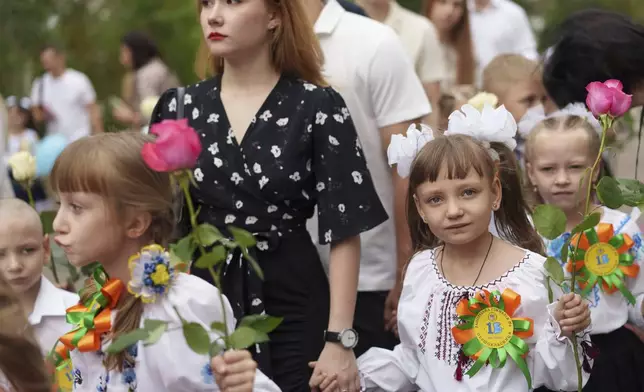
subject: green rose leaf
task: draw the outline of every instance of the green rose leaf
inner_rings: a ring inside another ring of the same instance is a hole
[[[225,333],[226,329],[226,325],[222,322],[213,322],[211,325],[211,330],[213,330],[223,333],[221,334]]]
[[[223,353],[226,349],[224,345],[221,341],[217,340],[213,342],[212,342],[210,346],[209,353],[210,357],[214,357]]]
[[[166,331],[167,331],[168,323],[164,321],[160,320],[146,319],[144,322],[144,329],[148,332],[148,336],[146,340],[145,338],[144,345],[151,345],[157,343]]]
[[[120,336],[111,343],[107,348],[105,352],[109,354],[116,354],[121,352],[125,350],[129,347],[139,342],[148,339],[150,333],[145,329],[138,329],[127,333]]]
[[[556,206],[548,204],[544,204],[536,207],[533,214],[533,221],[539,234],[548,239],[552,240],[558,237],[565,232],[566,224],[566,217],[564,212]]]
[[[207,269],[213,267],[215,267],[221,263],[226,259],[227,251],[224,246],[218,245],[209,252],[199,257],[195,264],[197,268]]]
[[[257,334],[255,330],[249,327],[245,326],[241,326],[233,332],[229,337],[229,346],[234,349],[245,349],[251,346],[256,343]]]
[[[210,349],[210,338],[208,333],[204,327],[197,323],[187,323],[183,325],[183,334],[185,338],[188,345],[195,353],[204,355],[209,353]]]
[[[559,285],[563,282],[565,277],[563,269],[561,265],[558,260],[552,257],[548,257],[544,263],[544,267],[553,281]]]
[[[250,315],[252,316],[247,316],[241,319],[240,326],[247,326],[254,329],[255,331],[265,333],[267,334],[273,331],[283,320],[283,318],[270,316],[266,315]]]
[[[546,276],[546,285],[548,296],[549,303],[553,303],[554,301],[554,294],[551,285],[551,278],[548,276]]]
[[[644,203],[644,184],[638,180],[632,179],[625,179],[621,178],[617,180],[618,184],[621,191],[624,203],[625,204],[631,207],[635,207]]]
[[[261,280],[263,280],[264,276],[263,272],[261,268],[255,259],[251,256],[246,248],[242,248],[242,253],[244,257],[249,263],[251,267]]]
[[[597,185],[596,190],[597,195],[601,202],[607,207],[611,209],[617,209],[621,207],[624,203],[624,198],[618,182],[617,180],[611,177],[602,177]]]
[[[195,244],[193,240],[193,236],[191,234],[184,237],[174,244],[170,245],[170,249],[172,253],[174,253],[181,262],[191,262],[195,248]]]
[[[223,238],[223,236],[217,228],[210,224],[200,224],[196,229],[193,235],[196,241],[201,245],[207,248]]]
[[[595,212],[585,217],[583,221],[572,229],[571,235],[577,234],[589,229],[593,228],[599,224],[601,219],[601,213]]]
[[[56,216],[57,212],[58,211],[42,211],[40,214],[40,218],[43,228],[44,234],[49,234],[54,233],[53,226],[53,222]]]
[[[255,246],[256,241],[253,235],[249,232],[243,229],[238,228],[233,226],[228,226],[228,229],[232,235],[236,243],[243,248],[247,248]]]

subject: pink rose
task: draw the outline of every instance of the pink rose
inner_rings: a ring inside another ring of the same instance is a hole
[[[146,143],[142,149],[142,156],[146,164],[153,170],[160,172],[170,172],[191,169],[195,166],[198,158],[202,150],[202,146],[198,135],[194,129],[188,125],[188,119],[182,119],[178,120],[165,120],[151,126],[150,133],[158,136],[154,142]]]
[[[586,103],[588,107],[596,117],[607,114],[613,117],[620,117],[630,109],[632,101],[632,96],[623,92],[623,86],[621,82],[617,80],[611,79],[603,83],[599,82],[593,82],[587,85],[586,89],[588,93]]]

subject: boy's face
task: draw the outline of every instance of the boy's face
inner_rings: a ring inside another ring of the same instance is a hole
[[[40,282],[44,265],[49,259],[50,249],[48,239],[42,232],[42,226],[39,220],[28,219],[32,217],[19,216],[15,214],[3,214],[3,221],[0,227],[0,273],[16,293],[21,294],[32,288]]]
[[[544,104],[547,98],[545,90],[539,81],[530,79],[516,84],[509,88],[507,90],[503,97],[499,97],[506,108],[513,116],[518,123],[529,109],[539,104]]]

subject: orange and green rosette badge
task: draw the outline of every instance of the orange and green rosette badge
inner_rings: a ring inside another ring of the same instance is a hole
[[[600,284],[603,291],[607,294],[611,294],[619,290],[630,304],[635,304],[636,300],[625,284],[625,277],[636,278],[639,272],[639,267],[634,261],[634,256],[629,252],[634,243],[628,234],[614,234],[613,224],[601,223],[594,228],[588,229],[572,238],[570,246],[575,247],[579,240],[578,250],[571,253],[567,266],[568,271],[571,272],[573,267],[579,272],[581,279],[579,285],[582,289],[582,296],[586,296],[595,285]]]
[[[531,337],[533,333],[533,320],[529,318],[517,318],[513,316],[521,301],[520,295],[509,289],[505,289],[502,294],[498,291],[491,292],[484,290],[475,294],[473,298],[461,300],[457,305],[457,314],[461,323],[451,329],[456,342],[461,344],[465,355],[476,361],[466,374],[472,378],[483,366],[489,363],[494,368],[502,368],[506,363],[508,356],[515,362],[526,378],[529,388],[533,388],[529,367],[524,359],[528,352],[528,345],[523,339]]]

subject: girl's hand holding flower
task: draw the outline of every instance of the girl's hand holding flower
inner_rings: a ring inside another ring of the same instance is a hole
[[[240,351],[228,351],[222,355],[213,357],[211,361],[211,367],[217,384],[222,392],[252,392],[255,379],[257,364],[252,358],[250,352],[246,350]]]
[[[591,314],[587,302],[578,294],[569,293],[562,296],[557,303],[554,313],[555,320],[559,323],[562,331],[562,335],[570,338],[572,335],[584,330],[591,324]]]

